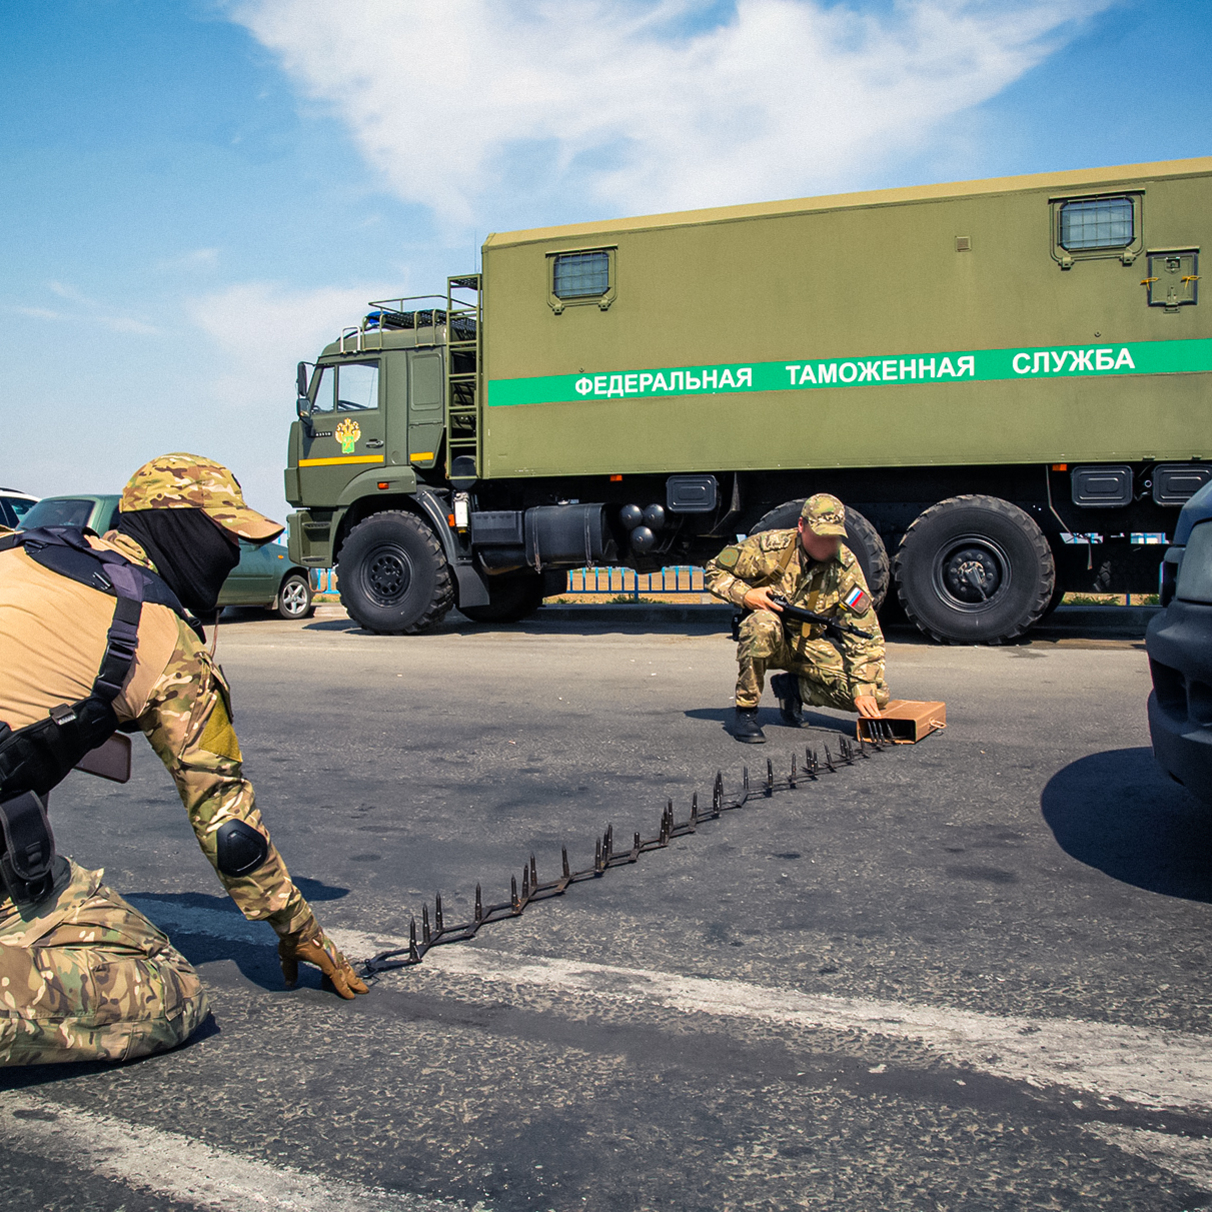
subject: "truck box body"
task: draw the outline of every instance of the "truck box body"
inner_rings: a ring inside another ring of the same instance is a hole
[[[1206,458],[1212,451],[1208,374],[1212,371],[1212,310],[1148,305],[1148,250],[1197,250],[1212,212],[1212,159],[1190,161],[856,194],[490,236],[484,246],[484,373],[487,384],[481,473],[486,479],[577,474],[846,467],[853,468]],[[1056,214],[1060,202],[1091,195],[1139,197],[1134,255],[1077,256],[1067,270],[1057,259]],[[552,254],[591,249],[610,250],[613,297],[607,306],[551,306]],[[747,367],[753,383],[689,392],[673,390],[672,371],[736,380]],[[640,375],[660,371],[669,391],[640,390]]]

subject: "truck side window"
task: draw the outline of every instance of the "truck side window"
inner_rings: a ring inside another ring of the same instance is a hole
[[[1066,202],[1060,207],[1060,229],[1058,243],[1068,251],[1127,248],[1135,239],[1133,201],[1127,197],[1110,197]]]
[[[553,258],[553,277],[552,292],[557,298],[566,299],[595,297],[605,294],[609,287],[609,255],[605,250],[559,254]]]
[[[616,246],[593,249],[579,249],[547,253],[548,269],[548,304],[556,315],[561,314],[567,305],[596,304],[603,312],[609,308],[617,294]]]
[[[337,367],[327,366],[320,369],[318,384],[315,390],[313,412],[350,411],[362,411],[378,408],[379,364],[375,362],[341,364]]]

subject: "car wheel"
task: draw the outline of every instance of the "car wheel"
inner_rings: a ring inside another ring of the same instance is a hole
[[[845,542],[857,559],[867,584],[868,591],[877,610],[882,606],[890,586],[890,565],[886,548],[879,533],[866,517],[850,506],[845,506],[846,536]],[[787,502],[766,513],[749,531],[750,536],[765,530],[794,528],[799,520],[806,498]]]
[[[893,562],[899,597],[906,613],[922,632],[943,643],[998,644],[1018,637],[1042,617],[1055,591],[1055,563],[1049,544],[1036,522],[1019,507],[993,496],[968,495],[947,499],[925,510],[906,531]]]
[[[280,587],[276,607],[277,612],[283,619],[296,620],[310,617],[314,612],[314,607],[309,577],[305,574],[296,572],[288,575],[283,581]]]
[[[432,530],[417,516],[401,511],[382,511],[354,525],[339,552],[338,569],[341,602],[355,621],[369,631],[388,634],[416,633],[431,629],[443,619],[453,604],[454,594],[450,570],[440,545]]]

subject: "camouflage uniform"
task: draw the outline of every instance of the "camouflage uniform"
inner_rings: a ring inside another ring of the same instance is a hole
[[[6,897],[0,898],[0,1065],[98,1059],[120,1061],[171,1048],[189,1037],[208,1012],[205,993],[194,970],[150,921],[100,882],[103,874],[59,858],[53,894],[38,905],[20,910]],[[240,746],[233,730],[229,688],[221,670],[190,627],[165,607],[144,606],[136,664],[114,708],[120,720],[135,719],[172,776],[199,843],[229,894],[248,919],[268,921],[280,938],[316,942],[332,960],[343,959],[327,939],[271,841],[266,861],[249,874],[233,878],[218,871],[216,832],[227,820],[243,821],[269,839],[248,781],[242,775]],[[114,600],[35,565],[22,550],[0,553],[0,619],[22,620],[51,595],[72,593],[81,631],[98,633],[97,654],[86,681],[95,676]],[[196,507],[197,465],[210,463],[192,456],[166,456],[134,476],[123,497],[124,509]],[[22,647],[10,628],[0,674],[0,717],[17,729],[70,697],[61,684],[48,689],[37,703],[38,679],[22,678]],[[280,532],[280,527],[245,507],[231,474],[213,464],[231,480],[236,494],[224,526],[257,542]],[[99,541],[141,565],[153,567],[138,543],[115,531]],[[195,478],[181,487],[178,507],[163,499],[184,460],[193,460]],[[78,683],[89,663],[82,655],[72,675]],[[213,484],[206,508],[213,518],[223,510],[215,507]],[[161,494],[154,506],[146,504],[148,491]]]
[[[856,697],[871,695],[882,708],[890,699],[886,683],[884,641],[861,568],[852,552],[844,544],[835,559],[819,562],[810,559],[802,547],[797,530],[763,531],[725,549],[705,566],[705,585],[713,595],[744,610],[744,596],[752,589],[766,587],[796,605],[843,620],[873,634],[869,641],[845,633],[838,643],[824,637],[824,625],[787,622],[771,611],[758,609],[746,614],[740,625],[736,706],[741,709],[755,708],[761,699],[766,669],[784,669],[797,676],[803,703],[854,712]],[[855,601],[858,609],[847,608],[847,600]]]

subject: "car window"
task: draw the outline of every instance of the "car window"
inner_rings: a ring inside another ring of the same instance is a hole
[[[0,505],[13,520],[7,524],[16,527],[33,506],[39,503],[35,501],[28,501],[23,497],[5,497]]]
[[[1212,519],[1198,524],[1193,529],[1184,552],[1176,589],[1176,597],[1183,601],[1212,604]]]
[[[22,528],[29,529],[45,526],[66,526],[81,527],[86,526],[95,503],[87,499],[64,498],[46,498],[36,503],[21,519]]]

